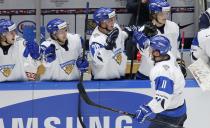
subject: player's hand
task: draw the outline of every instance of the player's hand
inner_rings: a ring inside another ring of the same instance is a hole
[[[35,41],[35,31],[34,33],[35,28],[31,26],[24,26],[23,33],[23,37],[25,40],[25,49],[23,55],[24,57],[28,57],[29,53],[30,55],[33,59],[38,59],[40,57],[39,46]]]
[[[145,22],[144,28],[142,32],[149,38],[154,36],[158,34],[157,27],[155,25],[154,26],[152,22],[147,22],[146,24]]]
[[[106,42],[105,49],[109,50],[113,50],[113,48],[116,48],[116,40],[119,34],[119,29],[118,28],[114,28],[112,31],[107,34],[108,38],[107,36]]]
[[[140,48],[145,49],[148,47],[150,42],[149,39],[143,32],[139,31],[135,31],[133,35],[133,41],[132,42],[136,44],[134,45],[138,45]]]
[[[51,44],[50,46],[46,48],[43,52],[45,61],[50,63],[54,61],[56,58],[56,48],[54,44]]]
[[[25,45],[25,49],[23,55],[24,57],[28,57],[29,54],[33,59],[37,59],[40,58],[39,45],[34,41],[28,42],[30,41],[26,41]]]
[[[180,59],[178,59],[176,60],[182,72],[182,73],[184,76],[185,78],[187,76],[187,72],[185,64],[185,61]]]
[[[141,105],[137,111],[136,110],[136,115],[135,119],[140,123],[143,123],[147,117],[149,117],[152,113],[151,108],[150,110],[149,106],[143,105],[142,106]]]
[[[76,60],[76,65],[79,70],[84,73],[85,72],[88,70],[89,64],[88,60],[86,59],[84,59],[81,57]]]
[[[132,26],[128,26],[124,28],[124,30],[129,36],[133,36],[134,31],[139,31],[140,29],[140,27],[139,26],[131,25]]]

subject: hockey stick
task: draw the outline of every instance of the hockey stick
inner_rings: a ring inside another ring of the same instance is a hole
[[[85,18],[85,22],[84,37],[83,48],[82,57],[83,61],[85,58],[86,44],[86,33],[88,20],[89,6],[89,2],[87,2],[86,5],[86,10],[85,14],[86,12]],[[87,128],[86,127],[82,119],[81,110],[81,96],[79,95],[81,95],[79,92],[78,99],[78,116],[80,123],[81,124],[83,128]],[[79,82],[77,86],[79,90],[79,86],[82,85],[83,81],[83,72],[81,72],[81,74]]]
[[[181,60],[183,60],[183,56],[184,48],[184,32],[183,30],[182,35],[181,48]]]
[[[133,72],[132,74],[133,70],[133,65],[134,59],[135,53],[134,55],[135,51],[135,47],[137,47],[132,45],[132,50],[131,48],[132,52],[131,55],[132,53],[131,58],[132,56],[131,60],[131,64],[130,67],[131,65],[130,70],[130,79],[132,79],[132,76]],[[140,10],[141,6],[141,4],[140,0],[137,0],[138,4],[137,10],[137,14],[135,15],[137,15],[135,23],[135,25],[138,25],[139,17]]]
[[[99,108],[114,112],[119,114],[129,116],[133,118],[137,117],[136,116],[135,114],[120,110],[105,106],[98,104],[91,100],[87,94],[87,92],[86,92],[82,83],[79,83],[77,86],[78,89],[80,94],[85,102],[89,105]],[[161,121],[156,119],[146,118],[147,121],[148,119],[148,121],[163,125],[169,126],[171,128],[183,128],[185,127],[175,125],[167,122]]]

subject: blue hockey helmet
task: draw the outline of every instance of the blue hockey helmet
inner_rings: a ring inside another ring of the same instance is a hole
[[[167,52],[171,50],[171,47],[169,39],[164,36],[160,35],[157,35],[151,38],[150,39],[150,46],[152,49],[153,50],[159,51],[161,55],[166,54],[167,54]]]
[[[171,7],[170,6],[168,2],[164,0],[150,0],[149,7],[149,11],[153,13],[165,12],[169,12]]]
[[[110,8],[102,7],[98,9],[94,12],[93,16],[94,20],[95,21],[98,26],[99,24],[99,23],[106,20],[116,16],[116,15],[115,11]]]
[[[59,30],[60,30],[67,27],[67,24],[64,20],[57,18],[54,19],[48,22],[47,27],[47,29],[48,33],[53,34]]]
[[[200,29],[205,29],[209,27],[210,25],[210,8],[209,8],[204,12],[202,13],[199,19],[199,29],[202,30]]]
[[[13,21],[6,19],[0,19],[0,34],[1,34],[12,31],[16,29],[16,25]]]

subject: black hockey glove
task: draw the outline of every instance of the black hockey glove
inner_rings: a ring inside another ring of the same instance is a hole
[[[158,32],[156,26],[152,24],[154,23],[151,22],[147,22],[146,24],[145,22],[144,29],[142,32],[149,38],[154,36],[157,35]]]
[[[113,50],[113,48],[116,48],[116,40],[119,34],[119,29],[118,28],[114,28],[114,29],[106,35],[109,37],[107,37],[105,46],[104,46],[106,50]]]

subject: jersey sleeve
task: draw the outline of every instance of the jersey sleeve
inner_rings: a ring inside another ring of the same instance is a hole
[[[113,65],[111,64],[115,62],[113,56],[113,51],[109,50],[106,50],[102,44],[96,42],[92,42],[90,46],[90,51],[91,57],[95,65],[99,65],[103,66],[108,64],[106,63],[109,63],[109,65]]]
[[[174,51],[176,59],[177,58],[181,58],[180,51],[179,52],[180,38],[181,40],[180,31],[178,25],[175,25],[175,29],[174,30],[175,32],[174,37],[175,35],[174,39],[175,38],[174,42],[170,42],[172,43],[172,51]]]
[[[170,103],[172,98],[172,94],[174,93],[174,84],[173,80],[172,80],[169,78],[164,76],[160,76],[155,79],[155,88],[156,92],[154,97],[148,104],[148,105],[154,113],[158,113],[162,112],[167,109]]]
[[[200,47],[199,43],[200,45],[198,38],[198,33],[194,38],[192,42],[191,49],[191,61],[193,62],[197,60],[198,58],[202,58],[205,62],[208,62],[208,57],[205,53],[205,49],[201,47]]]

